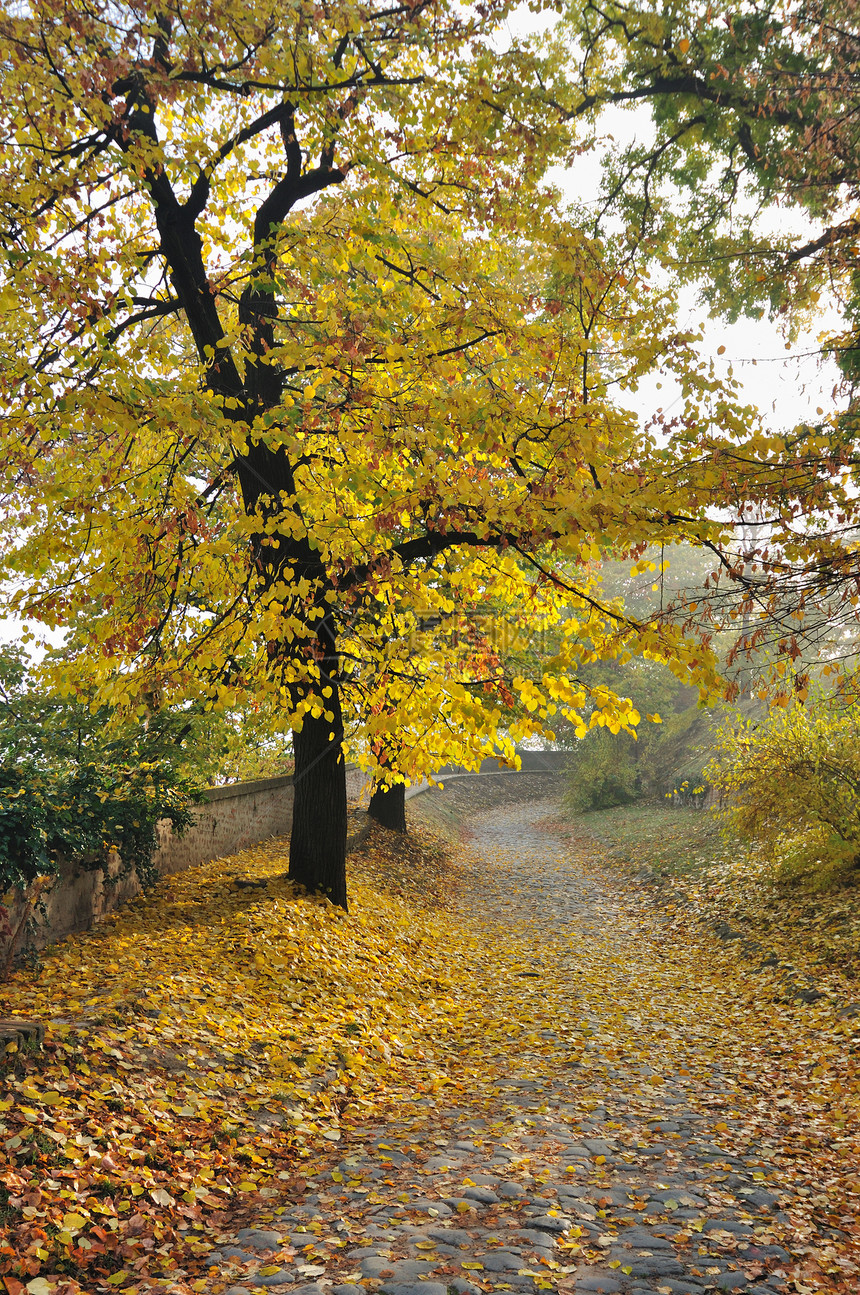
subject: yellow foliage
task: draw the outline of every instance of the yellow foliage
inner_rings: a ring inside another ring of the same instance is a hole
[[[724,725],[714,758],[704,774],[725,797],[723,816],[743,837],[756,843],[779,866],[784,877],[802,878],[820,887],[856,876],[860,855],[860,705],[841,703],[838,697],[818,695],[807,704],[799,696],[772,710],[766,720],[742,720]]]
[[[336,3],[323,20],[314,6],[205,0],[190,24],[168,21],[157,6],[40,0],[2,28],[5,137],[18,142],[0,152],[0,188],[15,196],[10,222],[35,209],[5,270],[0,316],[0,363],[9,411],[0,428],[2,460],[15,466],[3,548],[17,614],[52,627],[79,626],[75,660],[62,663],[63,681],[121,709],[200,693],[222,708],[238,697],[268,703],[280,732],[324,715],[339,745],[342,707],[349,754],[372,766],[384,736],[397,732],[405,776],[419,777],[448,758],[475,761],[518,740],[549,733],[557,715],[579,727],[584,704],[615,732],[637,721],[616,697],[589,698],[575,681],[581,664],[634,651],[657,657],[710,693],[720,689],[710,648],[666,623],[639,624],[601,599],[588,570],[608,548],[634,555],[650,544],[719,538],[714,512],[738,436],[775,455],[729,378],[720,388],[695,350],[698,334],[677,329],[673,291],[638,270],[639,246],[595,236],[559,204],[546,169],[570,151],[572,118],[561,118],[546,89],[550,65],[535,48],[498,52],[509,5],[499,0],[463,15],[458,4],[398,10],[383,31],[374,12]],[[639,424],[624,395],[657,367],[679,379],[684,403],[661,439]],[[529,664],[530,688],[515,688],[503,643],[475,621],[488,606],[531,648],[549,629],[559,638],[552,660]],[[325,619],[338,660],[330,708],[322,706],[318,635]],[[261,233],[258,221],[278,207],[285,187],[296,192]],[[498,111],[524,123],[515,132],[501,129]],[[234,80],[201,70],[231,66]]]

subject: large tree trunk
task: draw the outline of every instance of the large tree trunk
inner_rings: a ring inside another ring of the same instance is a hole
[[[332,902],[347,909],[346,864],[347,811],[345,766],[342,754],[342,726],[337,694],[333,691],[333,698],[324,699],[328,710],[335,712],[333,721],[306,716],[301,730],[293,733],[295,763],[293,816],[290,848],[289,877],[309,890],[325,894]]]
[[[405,811],[405,784],[399,783],[392,786],[378,785],[372,795],[368,809],[369,816],[385,828],[405,834],[407,830]]]
[[[301,729],[293,732],[295,769],[293,817],[290,848],[289,877],[310,890],[324,894],[335,904],[347,910],[346,864],[347,808],[345,766],[342,749],[343,725],[339,691],[339,664],[333,630],[328,616],[318,628],[320,680],[313,691],[324,713],[317,717],[306,713]],[[323,688],[331,694],[323,696]]]
[[[291,700],[295,706],[312,697],[324,714],[304,714],[301,730],[293,730],[294,762],[294,797],[289,866],[289,877],[309,890],[327,895],[333,903],[347,909],[346,866],[347,815],[345,769],[342,752],[343,725],[340,701],[340,667],[334,623],[323,596],[327,585],[326,571],[309,542],[276,532],[272,537],[252,536],[265,586],[273,587],[287,570],[287,585],[304,578],[316,589],[314,611],[323,610],[323,616],[307,620],[316,626],[316,643],[309,639],[306,659],[310,678],[306,685],[296,685]],[[284,499],[295,497],[295,482],[292,467],[282,446],[273,450],[261,443],[252,443],[238,465],[244,504],[249,515],[261,510],[263,517],[276,517]],[[288,662],[296,646],[275,642],[270,645],[273,671],[281,661]],[[270,404],[278,393],[264,392]],[[296,609],[304,609],[300,598]]]

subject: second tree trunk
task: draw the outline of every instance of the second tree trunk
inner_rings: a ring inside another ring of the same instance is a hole
[[[388,829],[403,833],[407,832],[405,812],[405,784],[400,783],[392,786],[378,785],[372,795],[368,809],[369,816],[377,822]]]

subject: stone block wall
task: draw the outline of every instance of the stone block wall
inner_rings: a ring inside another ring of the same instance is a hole
[[[181,838],[173,835],[167,822],[159,824],[160,845],[154,857],[154,863],[162,875],[172,874],[208,860],[233,854],[254,844],[290,832],[292,820],[293,792],[292,777],[288,775],[207,789],[205,802],[195,808],[195,822]]]
[[[153,859],[161,875],[169,875],[214,858],[229,855],[261,841],[290,832],[294,797],[291,775],[207,789],[204,802],[194,809],[195,822],[182,837],[174,836],[167,821],[158,824],[159,846]],[[17,949],[42,947],[72,933],[87,929],[140,893],[141,887],[134,873],[121,878],[121,861],[115,856],[110,859],[106,875],[101,868],[91,871],[66,863],[41,898],[44,912],[34,913],[17,942]],[[20,901],[7,905],[9,927],[16,932],[26,906]]]
[[[166,820],[158,825],[159,844],[153,860],[161,875],[170,875],[215,858],[228,856],[262,841],[289,833],[292,824],[293,778],[289,775],[207,789],[204,802],[195,808],[195,822],[182,837],[174,836]],[[140,886],[134,873],[122,878],[119,858],[111,858],[106,875],[100,868],[92,871],[65,864],[42,897],[45,913],[35,919],[17,943],[17,950],[25,947],[40,948],[67,935],[87,929],[140,893]],[[366,804],[369,796],[368,776],[354,766],[346,766],[347,793],[350,804]],[[7,904],[9,927],[15,932],[25,907],[22,902]],[[524,771],[538,756],[541,769],[545,767],[545,753],[523,753]],[[481,773],[493,773],[500,767],[496,761],[484,761]],[[426,784],[410,788],[407,795],[421,794]],[[4,938],[0,935],[0,961],[3,957]],[[457,777],[459,771],[449,770],[450,775]]]

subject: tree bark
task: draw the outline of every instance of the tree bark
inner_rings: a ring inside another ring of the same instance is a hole
[[[368,808],[368,815],[385,828],[405,834],[407,830],[405,812],[405,784],[400,783],[389,786],[380,783],[374,790]]]
[[[227,398],[238,435],[223,469],[236,472],[247,516],[260,518],[261,531],[250,539],[254,563],[268,591],[283,577],[288,586],[305,579],[318,590],[315,611],[326,610],[321,591],[328,587],[325,569],[308,537],[295,540],[292,528],[280,534],[270,524],[291,511],[303,531],[302,515],[295,502],[295,470],[283,444],[273,448],[253,434],[255,418],[281,406],[285,377],[278,364],[271,363],[278,312],[272,281],[277,262],[277,234],[295,204],[345,180],[346,172],[334,166],[334,136],[321,147],[318,167],[308,169],[295,132],[295,106],[285,101],[264,112],[229,145],[279,125],[285,150],[283,171],[255,212],[250,272],[239,302],[242,362],[238,364],[226,336],[205,260],[204,243],[196,224],[210,200],[210,172],[201,170],[184,202],[177,197],[166,163],[144,164],[143,177],[158,228],[158,241],[180,309],[190,329],[209,391]],[[338,688],[340,675],[334,628],[327,613],[317,628],[314,654],[319,676],[296,690],[292,700],[298,703],[311,697],[332,717],[304,715],[302,730],[294,732],[295,782],[289,877],[346,909],[346,786],[342,750],[343,728]],[[114,92],[126,96],[125,110],[106,135],[126,154],[140,137],[158,151],[159,139],[154,106],[158,96],[148,88],[146,67],[158,66],[162,73],[170,68],[171,21],[159,19],[150,61],[118,81]],[[344,121],[354,109],[363,74],[347,80],[346,99],[332,120]],[[269,644],[272,670],[294,650],[292,641]],[[295,600],[300,609],[304,594]]]
[[[311,891],[324,894],[336,905],[347,910],[346,863],[347,812],[345,768],[342,751],[342,720],[337,688],[333,685],[331,698],[319,698],[334,719],[306,715],[301,730],[293,733],[295,765],[293,818],[290,847],[289,877]]]
[[[301,729],[293,729],[294,761],[294,798],[288,877],[310,890],[325,895],[335,904],[347,910],[346,862],[347,810],[345,767],[343,756],[343,723],[339,689],[340,667],[335,631],[331,615],[327,613],[317,625],[314,680],[294,694],[294,703],[311,699],[321,714],[304,713]]]

